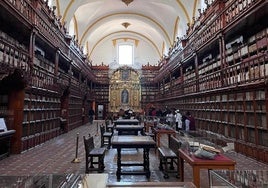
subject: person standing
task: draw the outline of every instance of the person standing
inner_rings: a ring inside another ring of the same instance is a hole
[[[152,110],[151,115],[155,117],[156,116],[156,112],[157,112],[155,107],[152,107]]]
[[[89,123],[92,124],[93,122],[94,117],[95,113],[95,112],[91,107],[89,110]]]
[[[173,124],[174,120],[173,122],[174,118],[174,115],[172,111],[170,110],[168,110],[168,112],[166,116],[166,121],[169,126],[173,128],[174,128],[173,126],[174,122]]]
[[[195,120],[193,116],[192,116],[190,112],[188,112],[186,113],[185,128],[186,133],[188,131],[192,131],[196,130],[195,124]]]
[[[182,130],[182,116],[180,112],[179,113],[179,109],[178,108],[175,112],[175,117],[176,127],[176,131],[178,131]]]

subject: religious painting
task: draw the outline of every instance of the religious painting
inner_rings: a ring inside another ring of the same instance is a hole
[[[122,80],[128,80],[129,78],[129,73],[130,75],[129,70],[121,70],[121,76]]]

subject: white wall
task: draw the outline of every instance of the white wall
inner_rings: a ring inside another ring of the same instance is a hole
[[[113,47],[113,43],[112,40],[116,38],[110,38],[101,42],[97,44],[99,45],[96,46],[91,54],[90,58],[92,61],[93,65],[99,65],[103,63],[106,65],[111,64],[111,66],[118,66],[117,63],[117,45]],[[136,40],[139,40],[138,46],[136,48],[134,40],[127,40],[127,44],[132,43],[134,44],[134,61],[136,65],[137,66],[134,65],[135,68],[141,67],[141,65],[144,65],[149,63],[151,65],[157,65],[160,58],[156,48],[150,43],[136,38]],[[116,44],[124,42],[124,40],[120,39],[118,40],[117,40]]]

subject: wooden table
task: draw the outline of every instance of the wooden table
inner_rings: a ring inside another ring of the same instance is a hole
[[[129,188],[165,188],[173,188],[171,187],[178,188],[195,188],[194,184],[191,182],[155,182],[146,181],[148,182],[143,181],[145,182],[108,182],[107,184],[107,188],[124,188],[122,187]]]
[[[221,169],[234,170],[236,162],[230,159],[222,154],[217,155],[215,159],[213,160],[206,160],[198,158],[193,155],[189,155],[189,152],[181,149],[179,149],[179,170],[180,180],[183,181],[184,181],[184,161],[188,163],[192,166],[193,172],[193,181],[197,188],[198,187],[199,188],[200,186],[200,170],[202,169],[206,169],[210,170],[215,169]]]
[[[140,122],[136,119],[116,119],[118,120],[114,121],[115,126],[118,125],[138,125],[139,123]]]
[[[140,125],[116,125],[115,128],[118,131],[118,135],[126,134],[127,135],[138,135],[138,131],[139,133],[140,131],[141,135],[144,135],[144,126]]]
[[[7,130],[3,132],[0,132],[0,149],[1,147],[0,154],[0,160],[4,158],[9,156],[10,155],[11,139],[13,135],[14,135],[16,131],[14,130]]]
[[[153,132],[155,135],[156,140],[157,144],[157,147],[160,147],[161,135],[163,134],[167,134],[168,136],[173,135],[175,135],[176,131],[175,133],[175,130],[171,129],[165,129],[153,128]]]
[[[117,180],[120,180],[122,174],[123,175],[144,175],[148,178],[150,177],[149,160],[149,152],[150,148],[154,148],[155,146],[155,141],[149,136],[128,136],[122,135],[124,136],[113,136],[112,139],[111,143],[112,147],[117,149],[117,169],[116,173],[117,177]],[[142,148],[143,150],[143,162],[128,162],[122,163],[121,158],[121,150],[124,148]],[[121,167],[123,166],[143,166],[143,171],[122,171]]]

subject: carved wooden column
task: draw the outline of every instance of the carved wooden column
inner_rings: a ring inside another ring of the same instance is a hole
[[[55,85],[55,83],[56,83],[58,78],[59,64],[59,56],[60,52],[58,48],[55,55],[55,58],[54,65],[55,63],[54,67],[55,65],[54,74],[55,76],[53,81]]]
[[[198,64],[198,58],[197,53],[194,53],[194,58],[195,70],[196,84],[195,82],[196,86],[196,91],[194,92],[199,92],[199,79]]]
[[[220,73],[221,77],[221,86],[224,86],[225,80],[225,75],[223,75],[227,72],[225,71],[224,70],[226,66],[225,50],[225,44],[223,34],[220,34],[219,37],[219,47],[220,55],[221,69]]]
[[[29,58],[30,74],[30,84],[32,84],[33,68],[34,64],[34,60],[35,52],[34,53],[35,45],[36,31],[34,28],[31,33],[30,39],[29,50]]]

